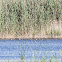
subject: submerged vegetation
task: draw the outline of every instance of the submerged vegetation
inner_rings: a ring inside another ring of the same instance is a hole
[[[9,34],[17,36],[24,35],[30,36],[31,35],[35,36],[35,35],[39,34],[41,36],[47,36],[45,35],[50,36],[62,36],[61,32],[62,34],[62,0],[1,0],[0,6],[1,4],[0,9],[0,34],[2,35]]]
[[[18,50],[19,52],[19,54],[20,60],[18,61],[23,62],[62,62],[62,50],[61,49],[58,51],[56,51],[60,53],[56,53],[53,49],[52,47],[51,50],[46,50],[48,49],[42,50],[42,48],[40,44],[41,50],[39,48],[38,50],[33,48],[32,50],[31,45],[29,45],[30,47],[26,49],[28,50],[26,50],[25,46],[26,48],[27,44],[22,44],[24,45],[21,44]],[[31,51],[31,55],[29,51],[29,49]],[[43,54],[42,52],[43,50]],[[36,42],[36,41],[35,40],[35,42]],[[37,47],[36,46],[36,48],[37,48]],[[26,53],[27,52],[27,55]],[[52,54],[51,55],[51,53],[52,53]],[[59,55],[59,56],[58,57],[58,55]]]

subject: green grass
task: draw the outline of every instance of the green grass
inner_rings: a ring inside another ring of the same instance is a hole
[[[29,33],[33,34],[33,30],[35,34],[35,31],[39,31],[38,32],[44,28],[45,29],[47,24],[48,26],[49,24],[49,23],[53,22],[54,24],[54,20],[58,22],[61,21],[62,21],[62,1],[60,0],[61,1],[55,0],[57,1],[53,0],[45,0],[45,3],[44,0],[33,0],[35,1],[31,0],[23,0],[25,1],[21,0],[13,0],[15,1],[11,0],[4,0],[6,1],[2,0],[0,1],[2,1],[1,5],[3,6],[0,6],[0,33],[3,34],[3,33],[8,34],[12,33],[16,36],[17,34],[17,36],[27,34],[31,34]],[[58,32],[55,34],[54,35],[58,34]],[[44,26],[43,28],[41,27]]]

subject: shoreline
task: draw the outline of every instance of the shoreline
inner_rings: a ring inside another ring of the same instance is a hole
[[[3,39],[8,40],[20,39],[18,40],[25,39],[37,39],[35,40],[39,39],[43,39],[41,40],[46,39],[62,39],[62,36],[53,36],[55,37],[47,36],[42,36],[38,37],[40,36],[35,37],[25,36],[18,36],[20,37],[12,36],[11,37],[9,36],[7,37],[0,37],[0,40],[5,40]]]

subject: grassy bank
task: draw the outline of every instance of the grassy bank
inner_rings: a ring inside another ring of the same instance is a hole
[[[27,37],[25,36],[30,37],[57,37],[55,36],[60,37],[62,37],[62,2],[61,0],[57,1],[59,0],[44,0],[46,1],[42,0],[33,0],[35,1],[31,0],[1,0],[0,3],[0,38],[1,36],[4,37],[8,37],[6,36],[11,37],[16,37],[14,36],[18,37],[22,36],[23,37]]]

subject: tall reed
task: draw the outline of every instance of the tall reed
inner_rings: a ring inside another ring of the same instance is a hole
[[[60,0],[44,0],[46,1],[42,0],[1,0],[0,13],[0,32],[1,34],[4,33],[8,34],[13,33],[16,35],[21,35],[28,34],[32,33],[30,34],[37,33],[44,28],[46,31],[46,27],[47,25],[50,26],[49,24],[52,22],[54,23],[56,20],[59,24],[59,21],[62,21],[62,1]]]

